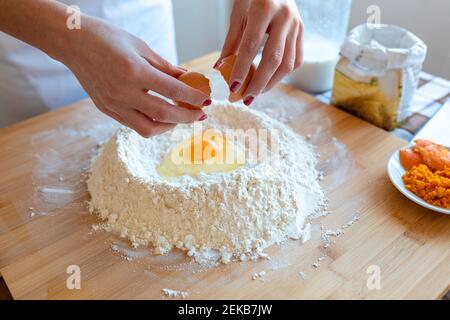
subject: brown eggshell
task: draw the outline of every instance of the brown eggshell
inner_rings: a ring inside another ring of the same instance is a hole
[[[248,74],[237,93],[230,92],[229,98],[230,102],[235,102],[241,100],[243,96],[249,85],[250,81],[253,77],[256,69],[256,65],[252,64]],[[222,59],[222,63],[218,69],[229,86],[231,85],[230,82],[231,73],[237,57],[237,55],[233,55]]]
[[[193,88],[201,91],[210,97],[211,93],[210,81],[203,74],[196,72],[187,72],[178,77],[178,80]],[[185,102],[175,101],[176,104],[182,107],[190,109],[198,109],[201,107],[197,106],[191,105]]]

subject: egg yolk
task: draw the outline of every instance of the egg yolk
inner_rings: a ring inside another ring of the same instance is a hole
[[[178,160],[186,164],[201,164],[209,161],[213,161],[217,162],[222,159],[225,152],[227,140],[220,132],[214,130],[214,131],[199,134],[194,136],[178,145],[175,149],[179,156]]]
[[[170,176],[193,175],[201,173],[229,172],[238,168],[244,164],[243,155],[240,149],[230,143],[227,138],[217,131],[213,130],[207,133],[203,132],[188,139],[177,145],[163,160],[157,169],[158,173],[162,176]]]
[[[201,163],[205,161],[213,158],[218,155],[221,148],[218,144],[213,141],[209,139],[205,139],[201,138],[202,139],[192,139],[191,144],[190,151],[190,155],[191,163]]]

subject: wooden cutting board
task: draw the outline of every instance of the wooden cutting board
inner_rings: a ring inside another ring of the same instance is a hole
[[[146,249],[131,250],[126,242],[113,235],[93,230],[91,226],[99,221],[88,213],[84,202],[88,199],[84,173],[97,146],[114,129],[114,123],[99,113],[89,101],[84,101],[0,130],[0,271],[13,297],[17,299],[149,298],[162,299],[161,288],[188,291],[189,298],[284,299],[312,298],[335,299],[366,299],[440,298],[450,287],[450,217],[423,209],[406,199],[389,182],[386,172],[388,157],[405,142],[342,111],[319,102],[310,96],[286,86],[281,86],[275,91],[257,99],[255,107],[288,124],[299,133],[310,136],[321,157],[320,168],[325,174],[323,184],[329,198],[329,215],[312,222],[312,239],[304,244],[291,240],[285,245],[271,247],[268,251],[272,259],[241,263],[237,262],[211,269],[198,267],[178,251],[165,256],[151,256]],[[68,266],[77,265],[81,273],[81,289],[69,290],[66,285]],[[205,70],[212,65],[216,55],[212,54],[187,64],[190,69]],[[342,227],[345,233],[331,237],[333,244],[326,248],[321,238],[322,228],[335,230]],[[252,272],[267,272],[262,279],[252,280]],[[369,277],[379,271],[380,288]],[[345,226],[357,214],[360,219],[349,227]]]

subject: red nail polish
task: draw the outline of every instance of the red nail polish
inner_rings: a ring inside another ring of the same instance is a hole
[[[236,81],[232,83],[230,87],[231,92],[236,93],[238,90],[241,84],[239,81]]]
[[[212,100],[211,99],[207,99],[207,101],[206,99],[202,105],[203,106],[205,107],[211,105],[212,104]]]
[[[205,114],[201,116],[198,121],[203,121],[207,119],[209,117]]]
[[[222,64],[222,60],[220,59],[214,64],[213,68],[216,69],[218,69]]]
[[[249,105],[253,102],[254,98],[253,96],[249,96],[244,99],[244,104],[247,106],[251,106]]]

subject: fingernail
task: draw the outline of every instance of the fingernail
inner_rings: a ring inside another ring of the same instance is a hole
[[[253,102],[254,98],[253,96],[247,96],[244,100],[244,104],[247,106],[251,106],[249,105]]]
[[[182,67],[177,67],[180,69],[186,72],[188,72],[188,70],[187,69]]]
[[[205,114],[201,116],[198,121],[203,121],[207,119],[209,117]]]
[[[241,84],[239,81],[236,81],[232,83],[230,87],[231,92],[236,93],[234,92],[238,91],[239,88]]]
[[[212,100],[211,99],[207,99],[207,101],[206,99],[202,105],[203,106],[205,107],[211,105],[212,104]]]
[[[223,64],[221,59],[217,60],[218,61],[214,64],[213,68],[216,69],[217,69]]]

